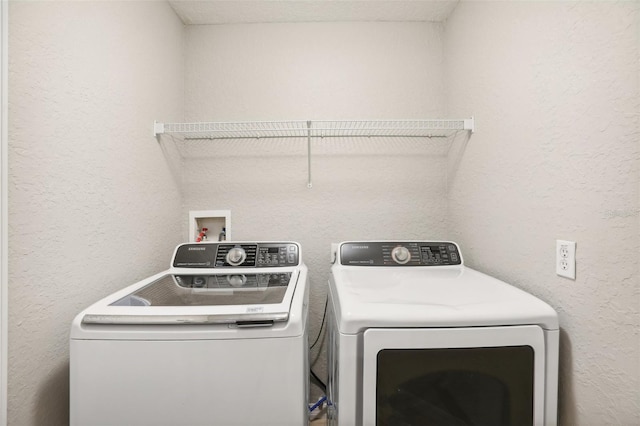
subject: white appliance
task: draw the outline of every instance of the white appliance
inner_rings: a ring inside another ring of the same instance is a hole
[[[70,424],[79,426],[116,425],[285,425],[298,426],[308,423],[308,286],[307,269],[301,259],[300,245],[292,242],[225,242],[215,243],[183,244],[176,248],[170,269],[132,285],[101,300],[77,315],[72,324],[70,346]]]
[[[330,425],[350,426],[359,425],[556,425],[559,333],[557,314],[550,306],[531,295],[503,282],[464,266],[459,247],[452,242],[408,241],[341,242],[337,247],[329,283],[328,419]]]

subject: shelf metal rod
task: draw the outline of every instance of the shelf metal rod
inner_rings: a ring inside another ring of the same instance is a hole
[[[401,139],[408,138],[415,139],[449,138],[445,135],[322,135],[311,135],[307,134],[306,137],[309,138],[309,136],[321,139],[342,138],[365,138],[369,139],[374,138],[384,138],[382,139],[390,138]],[[292,136],[231,136],[233,137],[225,136],[204,136],[200,137],[194,136],[189,137],[184,137],[184,140],[188,141],[207,140],[215,140],[232,139],[236,140],[259,139],[278,139],[289,138]],[[300,138],[305,136],[296,136]]]
[[[343,133],[373,131],[410,131],[447,130],[467,130],[460,127],[452,127],[423,126],[419,127],[369,127],[347,128],[325,127],[316,127],[304,129],[257,129],[253,128],[241,129],[211,129],[185,130],[173,131],[170,133],[244,133],[254,132],[277,133],[282,133],[280,134],[291,133],[306,134],[307,130],[316,131],[327,131]]]
[[[307,122],[307,127],[308,131],[307,135],[308,155],[308,181],[307,186],[308,188],[312,188],[311,172],[311,126],[312,122],[310,120],[308,121]]]

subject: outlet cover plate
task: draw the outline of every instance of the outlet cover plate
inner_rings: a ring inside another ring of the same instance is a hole
[[[576,274],[576,242],[561,240],[556,240],[556,274],[560,276],[575,280]]]

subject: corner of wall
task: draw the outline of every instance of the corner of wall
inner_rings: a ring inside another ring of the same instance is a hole
[[[0,312],[0,426],[7,426],[7,406],[8,398],[7,394],[8,350],[8,182],[8,60],[8,0],[1,0],[0,5],[0,186]]]

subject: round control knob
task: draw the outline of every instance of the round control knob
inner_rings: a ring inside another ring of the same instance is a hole
[[[226,258],[226,262],[232,266],[236,266],[241,265],[245,261],[246,257],[246,253],[244,249],[240,247],[234,247],[227,253]]]
[[[230,275],[226,277],[228,282],[232,287],[241,287],[245,284],[247,279],[245,275]]]
[[[411,257],[411,254],[409,250],[405,247],[401,246],[397,246],[392,250],[391,254],[392,258],[396,263],[401,264],[405,264],[410,261]]]
[[[197,276],[193,278],[193,287],[197,287],[199,288],[204,287],[206,283],[206,279],[205,277]]]

